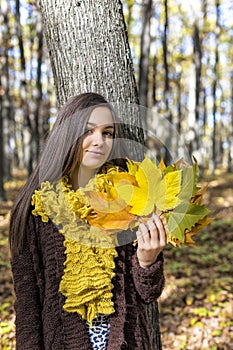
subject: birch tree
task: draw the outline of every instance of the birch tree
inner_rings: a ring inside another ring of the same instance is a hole
[[[49,51],[54,78],[58,105],[62,105],[69,97],[84,92],[96,92],[101,94],[107,98],[110,102],[121,102],[125,104],[138,104],[138,96],[133,69],[133,66],[123,14],[121,1],[117,0],[87,0],[83,1],[51,0],[41,0],[40,3],[43,21],[44,31]],[[153,349],[161,349],[159,330],[157,302],[147,309],[152,327],[154,344]],[[139,125],[133,136],[136,141],[143,143],[143,134],[140,127],[141,123],[139,113],[129,113],[126,117],[126,123],[135,125]]]

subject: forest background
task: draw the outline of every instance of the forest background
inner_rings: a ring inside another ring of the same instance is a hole
[[[216,218],[209,228],[203,232],[197,240],[198,248],[190,253],[190,248],[166,249],[166,265],[167,285],[160,303],[162,340],[165,349],[231,349],[233,345],[232,331],[233,325],[231,319],[233,305],[232,290],[232,272],[233,204],[232,182],[233,150],[233,5],[230,0],[199,0],[195,1],[169,0],[122,1],[139,94],[140,103],[156,115],[169,121],[177,130],[177,137],[182,137],[189,153],[195,156],[200,167],[202,183],[209,183],[209,188],[205,199]],[[14,318],[12,288],[7,241],[10,208],[19,188],[33,169],[45,139],[56,115],[57,106],[52,73],[48,51],[44,37],[40,12],[36,0],[0,0],[0,195],[0,266],[1,272],[0,299],[0,349],[14,349]],[[151,130],[155,128],[153,118],[147,121]],[[147,141],[149,148],[157,147],[152,139]]]

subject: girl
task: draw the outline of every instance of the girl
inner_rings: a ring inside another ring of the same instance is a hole
[[[60,350],[64,349],[71,350],[106,349],[110,350],[129,349],[151,350],[151,343],[144,304],[151,303],[159,297],[164,287],[163,262],[162,251],[166,243],[164,227],[158,216],[154,214],[145,224],[141,222],[137,232],[137,246],[127,238],[127,243],[112,245],[109,238],[103,232],[97,239],[100,245],[94,245],[91,237],[89,244],[83,244],[77,237],[88,237],[91,227],[82,224],[74,211],[82,206],[75,196],[81,188],[85,186],[95,174],[104,172],[110,163],[126,170],[125,151],[121,137],[121,130],[112,107],[101,95],[94,93],[85,93],[72,98],[61,108],[37,166],[15,202],[11,217],[10,232],[11,262],[16,299],[15,303],[16,319],[16,346],[18,350]],[[125,231],[119,235],[119,241],[124,242]]]

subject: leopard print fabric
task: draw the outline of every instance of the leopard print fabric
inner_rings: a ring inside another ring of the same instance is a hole
[[[88,323],[89,329],[89,331],[90,341],[92,345],[92,349],[95,350],[106,350],[107,346],[107,343],[110,330],[110,321],[108,316],[104,315],[98,315],[93,321],[91,327]]]

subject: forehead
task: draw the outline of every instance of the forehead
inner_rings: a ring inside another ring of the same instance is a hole
[[[109,125],[113,125],[114,123],[111,111],[106,107],[96,107],[92,112],[89,118],[87,123],[98,125],[108,124]]]

